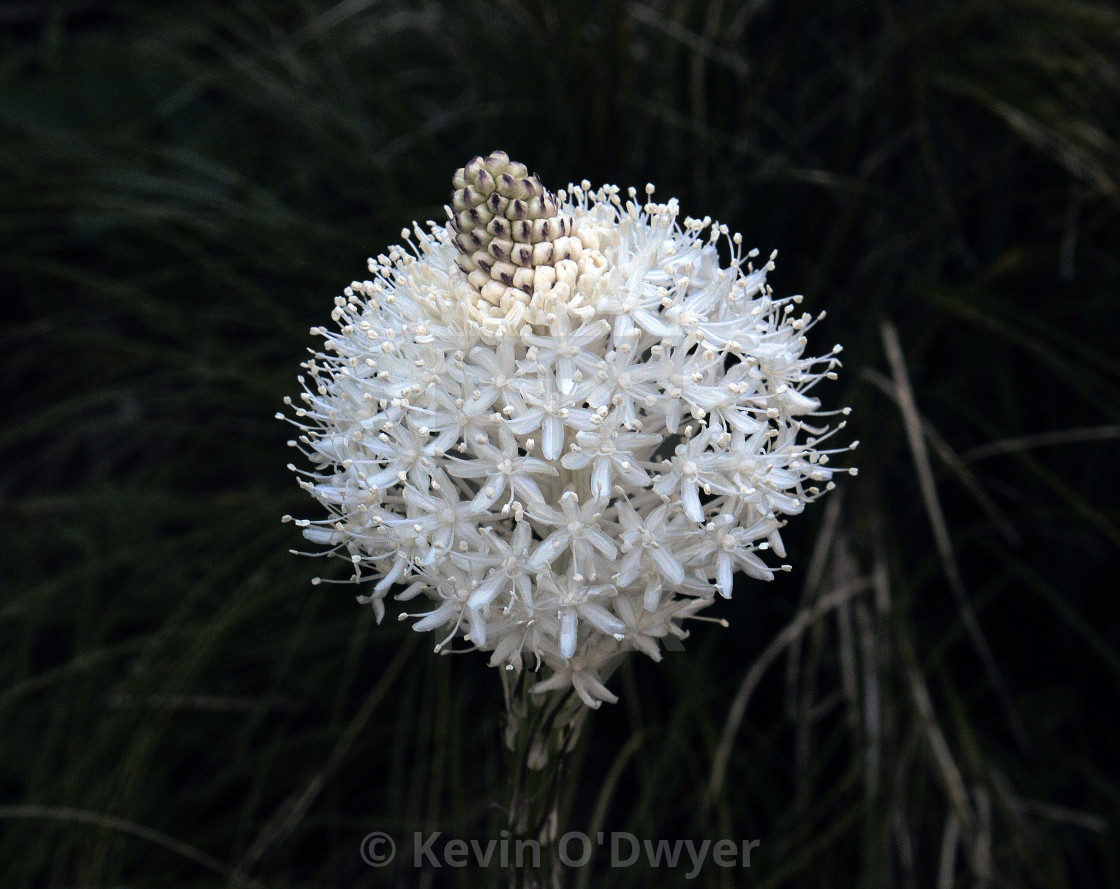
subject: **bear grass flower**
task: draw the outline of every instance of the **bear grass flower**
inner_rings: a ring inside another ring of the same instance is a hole
[[[741,236],[708,219],[680,218],[677,200],[654,203],[652,186],[623,200],[615,186],[574,185],[552,194],[525,167],[498,151],[457,171],[447,223],[402,230],[404,243],[369,261],[370,279],[352,283],[334,303],[335,329],[314,328],[325,344],[305,364],[293,443],[311,463],[298,482],[329,511],[326,519],[297,521],[307,539],[352,562],[353,581],[373,583],[365,602],[383,619],[387,595],[428,603],[405,615],[419,632],[437,631],[436,651],[485,650],[496,668],[536,671],[535,693],[571,688],[589,708],[617,698],[604,684],[625,653],[635,649],[659,661],[666,638],[687,636],[682,624],[719,597],[731,597],[735,572],[769,581],[785,552],[780,532],[787,519],[834,486],[833,453],[821,445],[843,424],[811,394],[821,380],[835,378],[839,345],[822,357],[806,357],[806,334],[818,319],[797,310],[802,297],[776,298],[765,280],[775,257],[755,268],[756,249],[744,254]]]

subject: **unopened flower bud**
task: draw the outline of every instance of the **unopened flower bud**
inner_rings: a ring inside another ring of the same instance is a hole
[[[465,260],[458,264],[481,299],[478,309],[487,315],[492,314],[482,303],[500,307],[502,303],[496,288],[487,286],[493,282],[528,295],[542,292],[541,306],[554,302],[559,295],[548,291],[558,280],[572,286],[578,278],[579,266],[574,264],[585,247],[584,240],[577,237],[574,218],[561,212],[560,203],[524,165],[511,161],[504,152],[497,151],[486,157],[476,157],[454,174],[453,183],[451,227],[455,233],[454,243]],[[587,244],[598,246],[598,238],[592,233],[586,236]],[[473,273],[479,270],[488,273],[488,280]],[[519,297],[516,305],[524,305]]]

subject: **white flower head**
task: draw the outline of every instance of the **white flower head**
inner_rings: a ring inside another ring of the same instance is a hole
[[[299,483],[329,510],[328,519],[297,522],[308,539],[351,561],[355,580],[373,582],[367,596],[380,622],[393,585],[405,586],[397,598],[427,597],[432,607],[408,614],[418,631],[436,630],[442,652],[460,638],[506,670],[543,670],[534,691],[571,687],[590,708],[615,699],[603,683],[625,652],[637,649],[658,660],[666,637],[684,638],[680,623],[731,590],[736,570],[761,580],[774,577],[770,556],[785,557],[780,531],[786,520],[833,486],[832,453],[821,444],[839,428],[811,392],[822,379],[836,377],[838,346],[822,357],[806,357],[806,333],[817,319],[797,310],[802,297],[776,298],[765,280],[775,257],[756,268],[739,235],[708,219],[680,219],[676,200],[655,204],[652,185],[623,201],[616,187],[580,183],[552,195],[523,167],[499,151],[456,172],[448,224],[403,230],[404,243],[369,261],[371,278],[347,286],[331,315],[338,329],[314,328],[326,343],[304,366],[295,445],[312,464]],[[720,264],[721,241],[731,258]]]

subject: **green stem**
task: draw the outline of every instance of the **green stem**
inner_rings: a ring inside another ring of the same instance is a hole
[[[510,855],[508,882],[510,889],[559,889],[562,884],[562,869],[557,858],[556,839],[563,834],[563,814],[559,805],[566,768],[575,745],[585,713],[570,689],[563,693],[549,695],[541,701],[534,701],[528,693],[532,678],[523,673],[516,681],[508,699],[507,746],[511,748],[507,763],[510,780],[510,803],[508,824],[514,853],[521,849],[524,853]]]

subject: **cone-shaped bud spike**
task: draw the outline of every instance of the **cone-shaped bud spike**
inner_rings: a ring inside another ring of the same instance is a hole
[[[485,157],[475,157],[454,174],[451,204],[454,242],[461,255],[459,267],[485,302],[497,306],[512,299],[522,306],[536,292],[549,291],[556,281],[570,279],[571,273],[567,266],[559,274],[555,264],[578,255],[573,247],[574,220],[561,212],[560,203],[524,165],[511,161],[505,152],[496,151]]]

